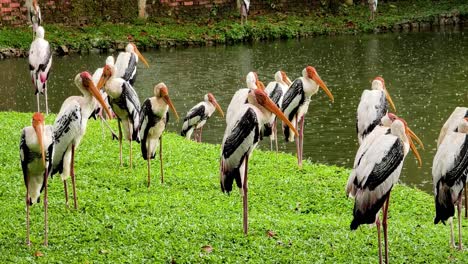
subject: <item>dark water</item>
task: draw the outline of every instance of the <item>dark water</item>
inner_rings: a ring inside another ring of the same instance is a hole
[[[273,79],[273,73],[280,69],[286,70],[292,80],[298,76],[306,65],[314,66],[335,96],[335,103],[331,105],[323,91],[314,96],[306,118],[305,131],[304,157],[316,162],[351,167],[357,148],[355,125],[356,110],[362,91],[370,87],[370,81],[377,75],[383,76],[397,108],[399,116],[403,117],[425,143],[426,151],[421,151],[424,167],[419,170],[412,154],[407,157],[401,178],[405,183],[431,191],[431,166],[439,131],[445,120],[456,106],[468,106],[468,30],[446,32],[320,37],[311,39],[221,47],[211,47],[164,50],[144,53],[152,68],[140,67],[135,87],[141,100],[152,95],[153,85],[162,80],[166,83],[173,101],[182,118],[190,107],[202,100],[204,93],[212,92],[225,111],[233,93],[244,85],[245,75],[254,69],[266,84]],[[27,59],[0,60],[0,110],[35,111],[36,103],[28,71]],[[102,67],[107,55],[91,54],[83,56],[54,57],[49,88],[49,104],[52,111],[57,113],[65,97],[80,93],[72,81],[77,73],[84,70],[94,71],[96,67]],[[205,126],[203,138],[205,142],[220,143],[224,132],[225,121],[216,115]],[[280,148],[285,151],[295,152],[295,144],[285,145],[281,137]],[[177,123],[173,119],[168,130],[179,131],[182,120]],[[269,141],[265,140],[261,146],[264,150],[269,148]]]

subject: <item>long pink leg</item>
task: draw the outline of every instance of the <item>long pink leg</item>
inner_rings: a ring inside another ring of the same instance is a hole
[[[247,184],[248,178],[248,155],[246,155],[245,160],[245,170],[243,186],[243,224],[244,234],[247,235],[248,233],[248,188]]]
[[[78,207],[77,202],[76,185],[75,180],[74,163],[75,150],[75,146],[76,145],[72,144],[71,165],[71,177],[73,192],[74,204],[74,208],[77,209]]]
[[[48,246],[48,170],[47,168],[45,169],[44,178],[44,221],[45,226],[44,229],[44,245],[47,246]]]
[[[118,121],[119,137],[119,150],[120,166],[124,165],[123,164],[122,159],[122,136],[123,138],[122,134],[121,123],[119,119]]]
[[[383,222],[382,222],[384,234],[385,252],[385,263],[389,264],[388,247],[388,232],[387,228],[388,224],[387,225],[388,214],[388,210],[390,197],[390,193],[389,193],[384,206],[383,215]]]
[[[40,104],[39,95],[39,91],[36,95],[37,107],[38,111],[37,109],[37,112],[40,112]]]
[[[467,185],[466,182],[464,187],[465,201],[465,218],[468,218],[468,196]]]
[[[63,180],[64,186],[64,191],[65,197],[66,207],[68,207],[68,195],[67,184],[66,180]]]
[[[460,250],[461,251],[463,247],[462,242],[462,232],[461,227],[462,229],[461,222],[461,213],[462,207],[462,196],[460,195],[458,200],[457,203],[458,222],[458,230],[459,236],[458,240],[459,240],[458,250]]]
[[[159,153],[160,159],[160,166],[161,180],[161,184],[165,183],[164,182],[163,165],[163,155],[162,148],[163,150],[162,143],[162,134],[160,137],[160,149]]]
[[[276,151],[278,154],[278,140],[277,129],[277,125],[276,118],[273,124],[274,128],[273,126],[275,144],[276,146]]]
[[[29,213],[30,212],[29,209],[30,205],[29,204],[28,184],[29,181],[27,179],[26,184],[26,193],[25,197],[26,205],[26,214],[27,212],[26,219],[26,244],[29,246],[31,246],[30,238],[30,234]]]
[[[150,181],[151,183],[150,174],[151,176],[150,169],[150,160],[151,156],[149,146],[150,146],[149,141],[148,139],[147,148],[147,165],[148,181],[147,187],[149,190],[150,186]],[[141,142],[141,144],[144,144],[144,142]]]
[[[381,240],[380,223],[379,217],[377,214],[376,219],[376,223],[375,221],[376,225],[378,234],[378,244],[379,260],[379,264],[382,264],[382,255]]]
[[[303,138],[304,122],[304,115],[301,119],[300,124],[301,128],[300,126],[300,132],[299,136],[300,140],[300,165],[298,166],[302,167],[303,153]]]
[[[46,111],[46,115],[48,115],[49,112],[48,103],[47,89],[45,86],[44,90],[45,98]]]
[[[296,146],[297,158],[298,162],[298,166],[301,167],[300,160],[300,146],[299,137],[297,136],[295,136]],[[296,128],[298,128],[298,121],[296,116]],[[288,129],[287,127],[286,129]]]
[[[132,140],[131,137],[129,143],[130,141],[130,169],[133,169],[132,154]]]
[[[199,132],[199,141],[197,141],[201,143],[202,141],[202,133],[203,127],[200,127]]]

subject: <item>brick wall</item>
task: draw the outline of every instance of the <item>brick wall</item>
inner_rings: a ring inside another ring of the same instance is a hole
[[[236,10],[236,0],[163,0],[155,1],[147,0],[147,4],[146,11],[150,19],[157,19],[157,17],[161,15],[166,16],[187,16],[192,17],[214,15],[214,16],[223,14],[231,11]]]

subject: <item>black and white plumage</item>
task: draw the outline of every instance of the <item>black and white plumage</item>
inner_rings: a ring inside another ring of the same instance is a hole
[[[40,8],[37,2],[37,0],[26,0],[26,6],[28,13],[28,17],[33,29],[33,38],[39,26],[41,26],[42,21]]]
[[[421,159],[413,143],[409,134],[408,127],[403,119],[397,118],[392,123],[390,129],[390,133],[381,134],[377,139],[373,140],[368,139],[364,140],[357,152],[352,170],[346,188],[346,192],[350,197],[354,197],[355,201],[353,212],[353,219],[350,226],[352,230],[357,229],[359,225],[376,223],[379,236],[379,259],[381,264],[382,258],[380,240],[380,222],[378,214],[383,206],[383,221],[386,263],[388,263],[387,224],[387,215],[390,193],[393,186],[398,181],[403,165],[404,159],[411,148],[421,165]]]
[[[468,107],[456,107],[455,109],[450,116],[446,121],[441,129],[438,139],[437,143],[438,147],[443,141],[445,137],[448,132],[454,132],[458,131],[458,127],[460,120],[466,117],[468,117]]]
[[[30,246],[29,231],[29,206],[40,202],[40,193],[45,189],[44,196],[44,222],[45,226],[44,233],[44,245],[48,245],[48,239],[47,235],[48,231],[47,216],[48,201],[47,200],[47,180],[51,171],[53,152],[53,127],[49,125],[45,126],[44,123],[44,118],[41,113],[34,113],[32,120],[32,126],[24,127],[21,134],[20,147],[20,156],[22,169],[26,188],[27,228],[27,236],[26,243]]]
[[[241,192],[243,196],[244,229],[244,233],[247,234],[247,182],[248,160],[253,150],[259,142],[261,130],[265,123],[269,121],[272,113],[275,114],[295,131],[294,127],[287,119],[277,106],[269,99],[267,94],[262,89],[250,89],[248,95],[248,103],[239,105],[228,121],[222,144],[222,149],[220,165],[220,179],[222,191],[228,193],[232,191],[233,182],[236,181],[237,186],[242,189]]]
[[[368,0],[369,8],[371,12],[370,19],[370,20],[374,20],[375,19],[375,15],[377,11],[378,0]]]
[[[328,96],[333,103],[334,99],[333,96],[323,81],[322,81],[314,67],[308,66],[302,70],[302,77],[297,78],[290,86],[283,98],[281,109],[298,131],[299,135],[296,141],[296,145],[298,161],[298,164],[301,168],[302,164],[303,129],[304,121],[304,116],[307,112],[311,100],[311,96],[318,92],[320,86]],[[287,142],[294,142],[294,136],[290,129],[283,124],[283,133]]]
[[[196,131],[194,138],[196,142],[201,142],[202,129],[206,122],[212,115],[216,109],[224,117],[223,111],[212,94],[209,93],[204,96],[204,101],[197,104],[188,111],[183,123],[181,132],[181,136],[183,136],[190,139],[193,132]]]
[[[154,88],[154,97],[148,98],[144,101],[141,110],[140,129],[139,134],[140,132],[141,143],[140,143],[142,155],[145,160],[147,160],[148,176],[148,189],[150,186],[150,160],[154,159],[157,148],[159,144],[160,150],[161,183],[163,183],[163,170],[162,147],[162,135],[169,120],[169,107],[173,111],[177,118],[179,118],[176,110],[172,102],[169,97],[167,86],[163,83],[159,83]]]
[[[149,64],[139,51],[134,43],[129,43],[126,47],[126,51],[119,53],[115,63],[116,69],[116,76],[123,79],[127,81],[133,86],[136,79],[137,65],[140,58],[146,66],[149,67]]]
[[[39,93],[45,94],[46,114],[48,114],[47,88],[47,82],[49,77],[49,73],[52,63],[52,54],[50,48],[49,42],[44,39],[45,32],[43,27],[39,26],[36,32],[36,36],[35,40],[31,43],[28,60],[29,60],[29,67],[31,79],[35,89],[35,93],[37,98],[37,104],[38,112],[40,112]]]
[[[468,174],[468,117],[461,117],[458,121],[457,131],[448,130],[444,138],[438,148],[434,158],[432,170],[434,190],[436,215],[434,221],[435,224],[449,220],[451,228],[451,243],[454,248],[455,246],[453,232],[453,218],[455,211],[455,204],[457,204],[458,210],[458,222],[459,240],[458,249],[462,250],[461,217],[461,211],[462,193],[465,187]]]
[[[397,111],[390,96],[386,88],[385,84],[384,79],[380,77],[376,77],[372,83],[372,90],[364,90],[361,96],[360,102],[357,109],[357,113],[356,126],[358,137],[359,144],[361,144],[363,140],[367,135],[371,133],[376,126],[380,125],[380,119],[386,115],[388,111],[387,101],[393,109],[393,111]]]
[[[269,83],[265,89],[265,91],[273,102],[281,109],[282,105],[283,97],[287,91],[291,82],[289,78],[284,71],[277,71],[274,76],[275,81]],[[267,126],[271,128],[272,132],[270,136],[270,143],[271,151],[273,148],[273,140],[276,144],[276,151],[278,151],[277,130],[276,120],[276,116],[273,114]]]
[[[249,13],[250,5],[250,0],[241,0],[240,12],[241,18],[241,24],[244,24],[242,23],[247,22],[247,18]]]
[[[66,181],[70,175],[72,181],[74,201],[74,207],[77,208],[76,192],[74,166],[74,157],[75,151],[78,147],[86,131],[86,128],[89,117],[94,112],[95,102],[93,97],[97,99],[109,116],[111,116],[99,91],[93,83],[91,75],[87,72],[83,72],[75,76],[74,83],[82,91],[83,96],[72,96],[67,98],[63,103],[54,123],[54,145],[53,168],[52,175],[59,172],[64,183],[66,202],[68,205],[68,197]]]
[[[136,92],[130,83],[121,78],[117,77],[116,72],[116,67],[111,65],[105,65],[101,78],[98,84],[98,88],[105,86],[105,91],[109,97],[110,104],[114,113],[115,113],[118,119],[119,133],[120,157],[120,164],[122,165],[122,132],[121,123],[123,126],[123,135],[130,143],[130,166],[132,169],[132,141],[140,142],[139,133],[140,111],[141,105],[138,96]]]

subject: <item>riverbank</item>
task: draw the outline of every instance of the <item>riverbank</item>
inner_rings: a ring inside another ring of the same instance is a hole
[[[236,14],[222,18],[209,16],[185,21],[172,18],[160,18],[154,21],[147,21],[137,20],[130,24],[112,24],[102,23],[79,27],[71,27],[55,24],[46,26],[46,36],[56,54],[61,55],[72,53],[105,52],[123,49],[128,41],[134,41],[142,50],[147,49],[175,47],[223,45],[235,43],[268,40],[301,38],[321,35],[370,33],[410,31],[427,31],[467,24],[468,18],[468,2],[459,0],[442,0],[435,4],[429,1],[410,1],[379,4],[378,15],[374,21],[369,21],[369,11],[367,6],[356,5],[348,7],[344,5],[340,7],[338,14],[334,15],[320,11],[306,16],[302,16],[291,13],[272,13],[252,14],[249,18],[249,22],[245,25],[241,25]],[[31,30],[28,26],[18,28],[0,28],[0,58],[21,57],[26,57],[32,38]]]
[[[237,190],[229,196],[221,193],[219,185],[219,145],[203,144],[188,141],[173,133],[164,134],[164,150],[165,184],[159,184],[159,161],[153,161],[152,189],[146,189],[146,162],[141,158],[138,145],[134,144],[134,168],[130,171],[128,163],[128,142],[124,144],[124,167],[118,166],[118,143],[102,132],[99,121],[90,120],[86,134],[77,152],[76,165],[79,210],[64,207],[63,186],[58,175],[49,181],[49,248],[43,247],[43,221],[42,204],[31,207],[31,249],[24,245],[25,235],[24,185],[19,160],[18,146],[21,128],[31,123],[31,113],[0,112],[3,128],[0,132],[0,176],[2,180],[0,187],[0,199],[3,205],[0,215],[0,262],[24,263],[34,261],[42,263],[55,262],[147,262],[198,263],[204,262],[225,263],[245,262],[306,263],[315,262],[338,263],[374,263],[378,262],[376,230],[364,226],[353,232],[349,228],[352,216],[353,202],[345,196],[344,189],[349,173],[348,169],[332,166],[317,165],[307,161],[301,171],[297,169],[295,156],[256,150],[250,162],[249,186],[250,234],[246,238],[242,232],[242,202]],[[467,263],[468,255],[448,248],[449,226],[433,225],[433,198],[424,192],[398,184],[392,193],[389,214],[390,261],[397,263]],[[46,124],[53,123],[55,116],[46,117]],[[116,128],[115,120],[110,124]]]

